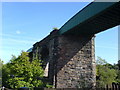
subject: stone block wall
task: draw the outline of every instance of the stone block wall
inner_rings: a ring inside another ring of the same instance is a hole
[[[58,37],[58,56],[59,56],[56,62],[56,87],[59,88],[76,88],[76,87],[80,88],[87,87],[91,88],[91,87],[95,86],[95,68],[95,63],[94,46],[94,40],[93,36],[82,36],[66,35],[62,35]]]
[[[58,35],[58,31],[54,31],[44,39],[41,41],[34,44],[33,51],[33,59],[37,54],[39,58],[39,59],[43,59],[46,63],[49,63],[48,74],[49,81],[53,84],[54,88],[80,88],[87,87],[91,88],[95,86],[96,79],[95,74],[95,67],[94,42],[94,36],[85,36],[67,35]],[[48,53],[44,55],[44,52],[47,51]],[[42,53],[43,55],[44,57],[42,57]],[[45,58],[46,55],[47,58]]]
[[[56,51],[57,47],[56,49],[58,35],[57,32],[59,30],[55,30],[51,32],[50,35],[49,35],[45,38],[39,42],[35,43],[33,46],[32,55],[33,53],[32,57],[33,56],[32,58],[38,57],[38,59],[42,60],[43,65],[42,65],[45,70],[48,63],[48,70],[45,71],[49,71],[44,73],[48,73],[48,76],[46,76],[48,79],[50,84],[54,84],[55,70],[55,60],[57,59],[56,56]]]

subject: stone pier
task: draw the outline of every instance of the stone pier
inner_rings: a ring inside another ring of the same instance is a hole
[[[91,88],[95,86],[96,80],[96,76],[95,71],[96,73],[95,67],[96,69],[95,62],[94,37],[93,35],[59,35],[57,30],[53,30],[48,36],[41,41],[34,44],[32,54],[33,52],[33,58],[36,56],[43,61],[43,66],[44,70],[45,68],[49,62],[49,67],[46,73],[48,73],[48,76],[46,76],[52,85],[56,88]]]

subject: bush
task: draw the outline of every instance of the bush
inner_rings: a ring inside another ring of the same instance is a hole
[[[39,65],[41,65],[40,60],[39,60],[36,58],[30,62],[29,60],[30,60],[28,56],[29,53],[25,52],[22,52],[21,55],[16,58],[14,55],[8,64],[3,65],[3,84],[5,87],[12,88],[28,87],[30,88],[35,87],[40,87],[44,84],[43,83],[42,81],[37,79],[38,77],[42,78],[43,76],[43,70],[41,66]]]

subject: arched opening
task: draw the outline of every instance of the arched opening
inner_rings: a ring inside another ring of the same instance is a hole
[[[47,47],[45,46],[46,47],[42,47],[41,55],[41,59],[44,61],[48,61],[49,55],[49,51]]]
[[[45,44],[43,47],[42,45],[42,49],[40,53],[41,54],[42,66],[44,70],[44,77],[48,77],[49,65],[49,50]]]
[[[40,53],[41,54],[42,66],[45,70],[46,65],[49,60],[49,50],[46,45],[41,47],[43,48],[42,49]]]

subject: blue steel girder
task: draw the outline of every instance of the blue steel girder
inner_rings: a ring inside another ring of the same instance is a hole
[[[69,20],[59,29],[59,33],[60,35],[64,34],[68,34],[83,35],[95,34],[108,29],[118,25],[120,25],[120,2],[92,2],[80,11]]]

